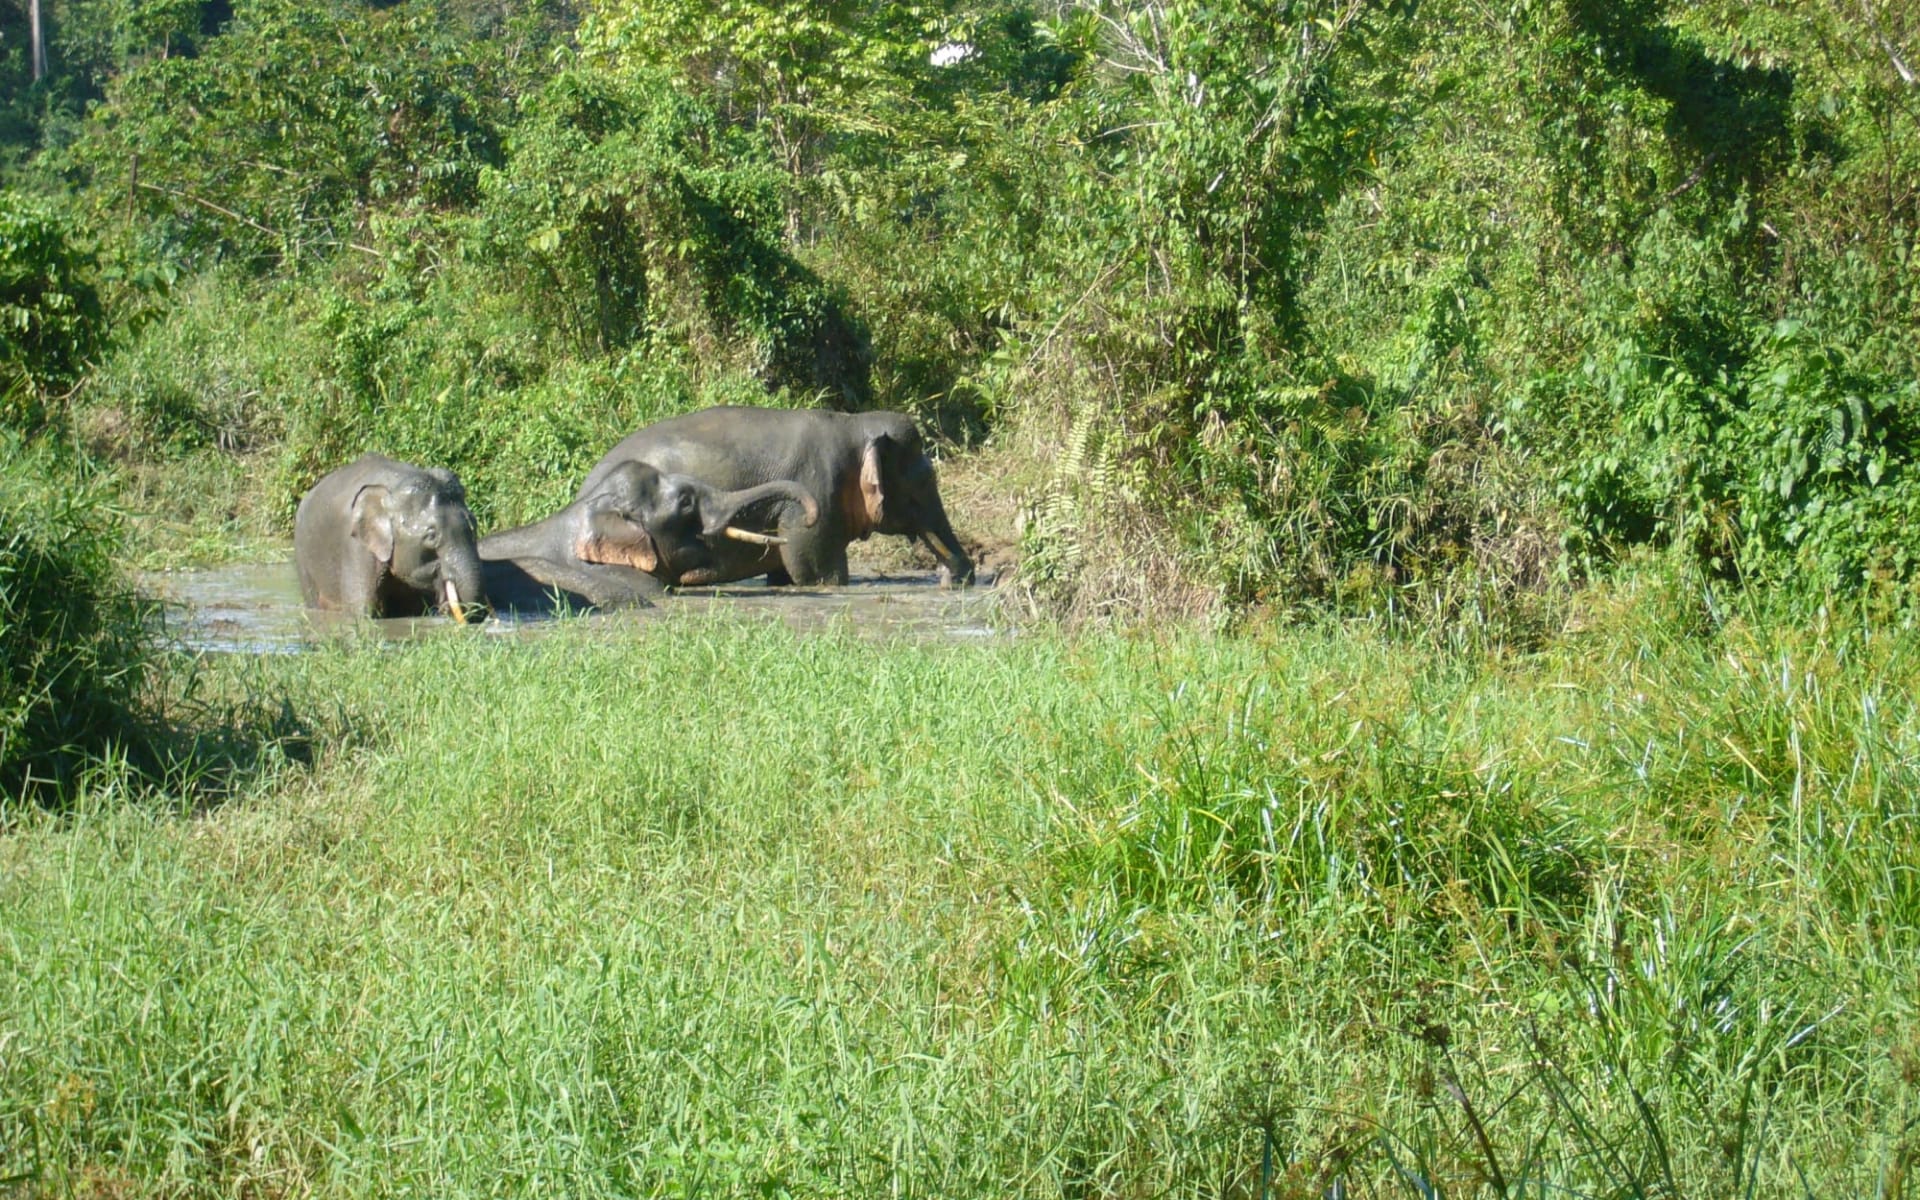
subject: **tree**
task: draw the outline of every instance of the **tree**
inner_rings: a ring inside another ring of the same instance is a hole
[[[43,78],[46,72],[46,62],[40,0],[29,0],[30,32],[33,81],[37,83]]]

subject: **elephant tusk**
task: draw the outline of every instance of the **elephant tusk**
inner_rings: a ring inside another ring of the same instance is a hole
[[[468,623],[468,618],[465,610],[460,601],[457,587],[452,579],[443,581],[445,602],[446,608],[457,624],[464,625]]]
[[[944,562],[952,563],[960,557],[936,534],[930,531],[922,531],[922,537],[927,541],[928,545]]]
[[[732,539],[756,545],[786,545],[786,539],[778,536],[754,532],[727,525],[722,531],[725,536]]]

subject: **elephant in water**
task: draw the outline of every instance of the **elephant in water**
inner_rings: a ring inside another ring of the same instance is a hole
[[[695,478],[662,473],[648,464],[628,461],[603,474],[572,504],[542,521],[487,535],[478,545],[496,605],[537,609],[550,594],[569,606],[614,607],[644,605],[663,588],[712,569],[717,547],[733,541],[757,547],[780,544],[781,538],[755,528],[778,525],[786,505],[798,507],[797,527],[809,527],[818,520],[818,508],[805,490],[791,481],[779,480],[724,493]]]
[[[497,612],[525,614],[569,610],[651,607],[662,586],[656,579],[632,567],[566,562],[529,556],[481,560],[489,602]]]
[[[848,578],[847,545],[877,532],[919,539],[939,558],[945,580],[961,585],[972,581],[973,567],[949,524],[918,429],[907,415],[892,412],[846,413],[719,407],[672,418],[638,431],[614,446],[589,475],[580,495],[585,498],[625,464],[639,463],[702,480],[718,488],[750,488],[777,480],[793,481],[808,495],[819,517],[802,527],[788,514],[779,528],[785,542],[715,545],[711,563],[681,572],[680,581],[689,584],[721,583],[766,574],[775,582],[846,584]]]
[[[442,468],[424,469],[371,453],[322,477],[299,503],[294,526],[295,561],[304,599],[311,607],[371,617],[418,616],[440,608],[462,623],[485,612],[486,597],[474,523],[457,476]]]

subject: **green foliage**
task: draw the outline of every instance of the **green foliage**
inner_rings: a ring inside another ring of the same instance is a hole
[[[49,388],[73,383],[104,333],[102,310],[91,279],[93,260],[76,246],[65,223],[45,204],[15,192],[0,190],[0,429],[35,432],[48,417],[41,404]]]
[[[114,429],[119,452],[136,461],[167,463],[202,449],[248,457],[271,450],[286,435],[286,417],[314,388],[316,352],[300,311],[303,290],[294,285],[255,290],[238,273],[211,271],[186,278],[168,295],[165,315],[139,323],[110,346],[90,378],[86,396],[94,426]]]
[[[1449,922],[1448,893],[1465,887],[1477,902],[1497,909],[1524,905],[1562,931],[1579,927],[1604,830],[1587,828],[1553,799],[1528,797],[1529,782],[1480,771],[1457,755],[1462,748],[1446,716],[1461,680],[1438,668],[1415,684],[1423,704],[1355,729],[1353,713],[1310,691],[1279,693],[1257,684],[1227,695],[1200,679],[1176,688],[1154,711],[1154,739],[1144,750],[1128,741],[1103,770],[1074,778],[1065,800],[1094,827],[1063,830],[1062,869],[1076,887],[1111,889],[1119,901],[1170,911],[1217,902],[1309,909],[1340,905],[1362,891],[1374,902],[1443,945],[1460,931]]]
[[[782,248],[778,177],[757,138],[721,125],[710,110],[654,79],[621,81],[587,67],[561,72],[532,103],[516,132],[507,166],[485,177],[487,203],[478,229],[484,254],[522,289],[530,313],[559,325],[580,349],[615,354],[648,337],[692,345],[704,359],[737,362],[774,388],[827,389],[839,403],[859,405],[869,397],[864,340],[829,289]]]
[[[134,598],[124,579],[119,556],[125,531],[104,487],[79,481],[49,454],[25,448],[14,434],[0,435],[0,793],[9,798],[68,789],[81,768],[116,749],[128,735],[151,665],[148,606]]]
[[[916,80],[930,74],[926,58],[947,6],[940,4],[805,3],[800,0],[610,0],[599,4],[581,34],[582,49],[593,60],[647,72],[666,65],[678,90],[695,90],[729,123],[762,131],[780,166],[799,180],[816,172],[838,139],[881,133],[902,115]]]
[[[1920,31],[1891,0],[1802,0],[1778,6],[1528,0],[1493,14],[1459,0],[994,7],[595,0],[574,20],[571,6],[288,4],[78,0],[53,5],[70,79],[40,93],[69,122],[82,94],[101,100],[83,125],[46,124],[31,178],[75,188],[106,262],[108,297],[156,387],[133,398],[109,370],[94,401],[131,422],[115,452],[144,461],[251,452],[275,459],[251,508],[278,514],[317,472],[374,440],[508,489],[478,505],[518,513],[640,417],[718,398],[906,409],[955,442],[992,447],[1019,480],[1030,596],[1061,615],[1335,605],[1540,636],[1561,588],[1652,548],[1687,569],[1807,592],[1910,588],[1915,564],[1899,546],[1920,328],[1920,117],[1908,81]],[[160,347],[205,344],[190,278],[226,259],[256,276],[233,301],[282,311],[229,322],[251,361],[312,385],[232,405],[218,381],[158,367]]]
[[[292,266],[359,246],[358,226],[366,206],[433,210],[472,205],[481,168],[499,160],[499,130],[517,81],[489,42],[461,38],[434,6],[371,7],[345,3],[271,3],[242,5],[230,25],[190,57],[147,57],[114,78],[70,157],[91,179],[96,221],[130,240],[132,256],[197,264],[230,257],[258,267]]]
[[[1763,336],[1741,380],[1747,403],[1724,471],[1736,484],[1745,535],[1742,563],[1749,573],[1772,584],[1800,574],[1853,587],[1876,579],[1910,584],[1920,577],[1913,534],[1920,511],[1920,380],[1909,378],[1900,384],[1848,362],[1845,347],[1796,322],[1784,321]]]
[[[275,473],[272,501],[277,524],[290,523],[294,505],[320,475],[370,449],[416,463],[448,466],[460,474],[483,528],[550,511],[542,505],[564,502],[606,445],[624,434],[631,410],[677,410],[672,372],[637,356],[550,370],[508,302],[476,294],[477,277],[458,273],[416,291],[404,277],[388,280],[364,300],[332,287],[320,292],[302,327],[312,336],[309,380],[289,399]]]

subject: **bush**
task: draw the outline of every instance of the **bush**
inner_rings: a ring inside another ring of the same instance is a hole
[[[206,448],[247,456],[274,446],[285,436],[286,414],[314,388],[321,347],[304,321],[299,305],[307,290],[298,284],[252,289],[236,271],[208,271],[188,278],[168,293],[163,310],[116,339],[90,377],[84,401],[113,453],[164,463]],[[85,416],[77,422],[86,432]]]
[[[481,174],[484,203],[474,243],[521,295],[532,318],[548,323],[579,351],[614,355],[653,337],[691,346],[704,358],[754,373],[768,388],[823,389],[844,405],[859,406],[870,399],[867,335],[834,292],[792,256],[783,243],[778,175],[765,144],[743,132],[725,129],[713,111],[650,77],[623,82],[585,67],[562,72],[532,102],[509,147],[507,166]]]
[[[1848,361],[1847,347],[1819,337],[1801,322],[1782,321],[1761,336],[1743,379],[1746,404],[1742,424],[1729,449],[1727,472],[1740,492],[1744,569],[1756,579],[1776,583],[1802,577],[1826,586],[1855,587],[1874,579],[1907,584],[1920,577],[1920,551],[1912,536],[1920,517],[1920,478],[1916,478],[1915,448],[1920,446],[1920,381],[1894,381]]]
[[[0,795],[13,796],[63,790],[85,764],[122,746],[133,728],[135,707],[148,680],[151,661],[149,610],[126,587],[116,567],[122,532],[117,514],[108,506],[102,487],[73,479],[46,455],[10,439],[0,442]]]
[[[72,169],[88,174],[94,219],[104,237],[145,260],[200,265],[219,259],[264,270],[365,251],[358,224],[370,204],[401,210],[457,209],[472,204],[480,168],[498,160],[499,129],[516,86],[511,68],[493,58],[496,46],[484,39],[464,40],[434,8],[275,2],[242,6],[221,34],[207,39],[196,54],[137,57],[113,77],[68,157]]]
[[[46,204],[10,191],[0,190],[0,426],[32,432],[47,420],[42,400],[48,387],[72,382],[102,335],[102,315],[98,297],[87,277],[91,260],[71,243],[65,226]]]

